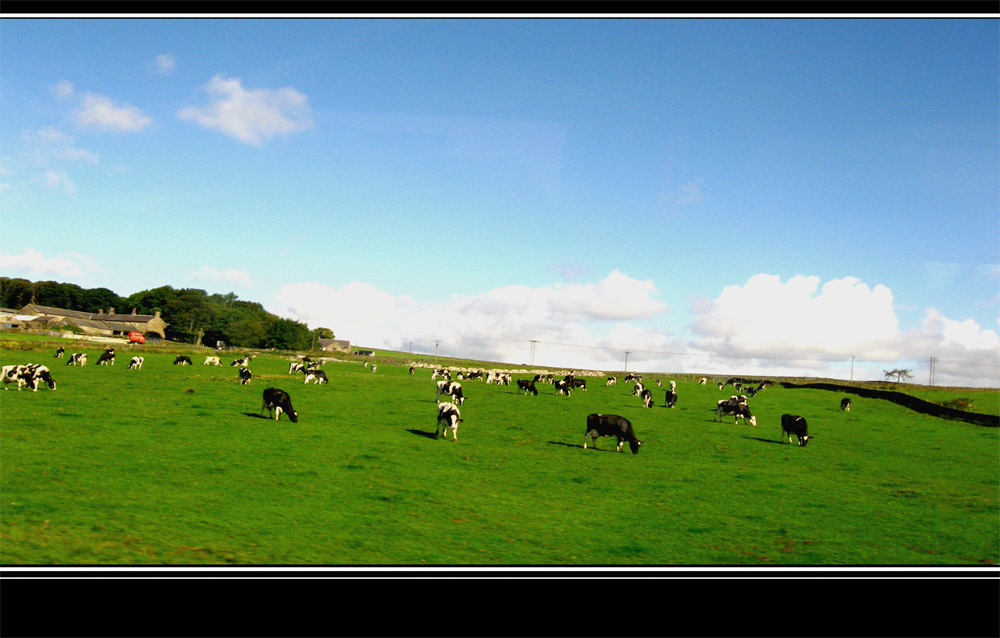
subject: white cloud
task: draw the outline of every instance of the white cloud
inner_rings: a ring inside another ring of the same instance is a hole
[[[42,173],[42,182],[47,189],[54,190],[59,190],[71,195],[76,193],[76,185],[68,176],[64,170],[48,169]]]
[[[937,384],[1000,386],[1000,336],[972,321],[953,320],[930,308],[921,327],[903,332],[893,310],[892,291],[880,284],[872,287],[851,276],[822,283],[818,277],[794,276],[785,283],[777,276],[762,274],[749,278],[745,284],[727,287],[714,299],[704,300],[695,310],[693,338],[665,332],[650,321],[666,314],[668,307],[655,299],[655,284],[614,271],[601,280],[571,285],[507,286],[474,295],[455,295],[443,303],[422,303],[406,295],[396,296],[359,281],[336,288],[315,282],[289,284],[277,292],[275,313],[333,329],[337,336],[365,346],[407,350],[412,341],[415,352],[433,352],[438,340],[440,354],[512,363],[528,363],[531,339],[538,339],[534,360],[537,365],[622,371],[625,351],[629,351],[628,370],[721,375],[801,376],[849,379],[854,354],[854,379],[882,379],[882,369],[913,368],[915,381],[926,382],[929,356],[939,356]]]
[[[86,272],[103,272],[94,259],[88,256],[77,253],[47,257],[35,250],[30,248],[17,255],[0,255],[0,271],[9,272],[31,276],[77,276]]]
[[[130,105],[117,105],[109,97],[87,92],[81,100],[80,106],[74,113],[75,122],[81,127],[116,132],[137,132],[152,124],[153,120],[140,109]]]
[[[53,87],[53,92],[58,99],[63,99],[72,95],[74,91],[73,84],[65,80],[62,80]]]
[[[789,355],[796,354],[849,356],[860,351],[879,356],[890,354],[885,344],[894,344],[899,338],[898,320],[893,310],[891,290],[880,284],[871,288],[854,277],[832,280],[819,287],[820,277],[795,276],[783,283],[776,275],[759,274],[749,278],[745,285],[726,286],[718,297],[701,306],[692,327],[700,335],[699,344],[709,350],[729,354]]]
[[[286,134],[306,130],[313,127],[310,108],[304,94],[291,88],[271,89],[245,89],[239,78],[226,78],[216,74],[204,88],[210,99],[210,103],[200,107],[187,107],[177,111],[177,117],[183,120],[192,121],[208,129],[215,130],[250,145],[259,146],[265,140],[280,134]]]
[[[252,281],[250,276],[245,270],[235,269],[227,269],[221,270],[208,266],[203,266],[189,278],[194,281],[209,281],[226,283],[235,285],[252,286]]]
[[[361,282],[353,282],[336,289],[316,282],[286,285],[275,295],[280,308],[275,312],[302,320],[315,327],[320,325],[332,328],[338,336],[366,345],[402,348],[411,338],[432,344],[435,337],[447,337],[450,354],[458,355],[458,349],[483,357],[491,356],[501,360],[524,358],[529,339],[558,343],[599,345],[587,323],[638,319],[667,311],[666,305],[651,298],[655,291],[652,282],[636,280],[615,270],[601,281],[585,284],[555,285],[532,288],[525,286],[508,286],[469,296],[456,295],[444,303],[420,303],[405,295],[397,297]],[[547,357],[555,356],[554,348],[547,348]]]
[[[75,137],[64,133],[47,124],[34,132],[25,133],[23,137],[28,157],[37,163],[45,165],[52,161],[65,159],[75,162],[82,162],[90,164],[100,164],[100,158],[98,154],[78,147],[75,142]]]
[[[154,62],[156,71],[158,73],[164,74],[172,72],[176,67],[176,60],[172,54],[166,53],[168,54],[163,54],[157,55]]]

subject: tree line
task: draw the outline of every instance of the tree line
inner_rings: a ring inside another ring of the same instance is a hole
[[[107,288],[86,289],[74,284],[49,281],[33,282],[18,278],[0,277],[0,307],[19,309],[31,303],[39,305],[92,313],[107,312],[113,307],[117,313],[155,314],[158,310],[167,325],[167,338],[176,341],[214,347],[219,340],[235,347],[312,350],[318,338],[335,338],[332,330],[325,328],[310,330],[306,324],[274,315],[255,302],[240,300],[234,293],[210,294],[200,289],[165,286],[141,291],[123,298]]]

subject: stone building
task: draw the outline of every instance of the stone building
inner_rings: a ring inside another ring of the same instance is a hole
[[[100,336],[125,336],[132,331],[141,333],[146,337],[165,339],[165,330],[168,324],[162,320],[159,310],[153,315],[137,314],[134,308],[130,314],[115,313],[112,307],[106,312],[91,313],[61,309],[33,304],[28,304],[17,313],[22,316],[36,317],[23,325],[30,329],[57,329],[61,326],[75,326],[85,334]]]

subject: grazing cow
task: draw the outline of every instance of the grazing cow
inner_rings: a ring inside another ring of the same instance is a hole
[[[637,454],[642,443],[636,436],[630,421],[618,415],[590,414],[587,418],[587,422],[583,446],[586,450],[589,438],[592,442],[595,450],[598,437],[617,437],[616,451],[621,453],[623,445],[627,441],[633,454]]]
[[[851,399],[846,397],[841,400],[840,407],[841,410],[847,412],[851,411]]]
[[[442,380],[437,382],[437,395],[436,400],[440,402],[440,398],[442,394],[446,394],[452,397],[452,403],[458,402],[459,405],[463,405],[465,399],[461,384],[454,382]]]
[[[644,388],[643,384],[640,382],[635,384],[633,390],[632,394],[637,397],[640,396]]]
[[[238,372],[239,376],[239,381],[241,385],[249,385],[252,378],[252,372],[247,368],[240,368]]]
[[[203,365],[208,365],[221,366],[221,359],[217,356],[206,356],[205,360]]]
[[[288,374],[292,374],[298,372],[305,372],[305,364],[298,362],[291,362],[290,365]]]
[[[631,373],[624,377],[624,382],[634,381],[638,382],[642,379],[641,375],[633,374],[635,373]]]
[[[662,387],[662,382],[660,379],[656,379],[656,386],[658,387]]]
[[[676,381],[671,380],[670,382],[669,380],[669,387],[671,391],[676,391]]]
[[[805,447],[808,442],[813,436],[808,435],[806,421],[803,417],[784,413],[781,417],[782,436],[781,440],[782,444],[787,433],[789,442],[793,442],[792,436],[798,438],[798,446]]]
[[[414,366],[410,366],[409,369],[409,374],[412,375],[414,374]]]
[[[522,379],[517,381],[517,383],[519,390],[523,390],[526,395],[530,393],[534,396],[538,396],[538,391],[533,380],[524,380]]]
[[[285,412],[291,422],[295,423],[298,419],[297,413],[292,407],[289,395],[282,390],[273,388],[268,388],[263,391],[263,400],[262,411],[267,408],[269,415],[274,413],[274,419],[279,421],[280,413]]]
[[[42,381],[46,383],[52,391],[56,389],[56,383],[52,377],[49,370],[46,366],[39,364],[25,364],[23,365],[13,365],[3,366],[2,371],[3,381],[4,385],[16,382],[19,392],[23,386],[29,387],[33,392],[37,392],[38,385],[38,381]]]
[[[81,367],[86,365],[87,359],[87,353],[74,353],[70,355],[66,365],[73,365],[74,367],[79,364]]]
[[[718,400],[715,420],[719,420],[722,415],[734,415],[734,425],[741,418],[746,419],[752,426],[756,426],[756,417],[752,415],[745,401],[741,402],[738,397],[734,396],[727,400]]]
[[[607,380],[606,386],[609,387],[615,387],[617,384],[617,378],[613,376],[612,377],[608,377]]]
[[[173,363],[175,365],[193,365],[191,360],[189,356],[183,355],[178,355],[175,359]]]
[[[250,361],[250,357],[248,356],[243,358],[234,360],[230,365],[230,367],[238,366],[245,368],[249,366]]]
[[[554,386],[558,395],[571,396],[572,386],[564,380],[558,380],[554,382]]]
[[[56,388],[56,383],[52,377],[49,368],[40,364],[28,364],[27,367],[32,376],[32,382],[33,390],[37,392],[37,381],[41,380],[46,383],[50,389],[55,390]]]
[[[447,429],[450,427],[452,431],[453,441],[457,441],[457,433],[458,423],[462,421],[459,408],[452,403],[438,403],[437,410],[437,426],[435,432],[435,437],[441,434],[447,439]]]
[[[371,366],[371,372],[374,373],[375,373],[377,368],[377,364],[373,363]]]
[[[305,373],[305,379],[304,384],[308,384],[310,381],[314,381],[317,385],[320,384],[328,383],[328,379],[324,371],[320,370],[310,370]]]
[[[671,408],[675,407],[677,400],[678,396],[676,392],[672,390],[668,390],[665,394],[665,403],[666,407]]]
[[[707,383],[707,378],[701,378],[699,381],[699,385],[706,385]]]
[[[112,366],[113,366],[115,362],[115,355],[112,350],[108,350],[101,354],[98,361],[98,365],[107,365],[109,361]]]
[[[576,388],[580,388],[584,391],[587,391],[586,380],[582,379],[572,379],[572,387]]]
[[[450,371],[446,369],[435,369],[432,374],[432,380],[438,378],[436,377],[441,376],[448,380],[451,378]]]
[[[63,347],[58,347],[56,351],[55,358],[61,358],[63,357],[65,352],[65,348]]]
[[[718,385],[718,388],[720,391],[724,389],[724,384],[720,382]]]
[[[144,361],[144,357],[140,356],[133,356],[130,361],[128,365],[127,369],[141,369],[142,365]]]
[[[652,393],[650,389],[643,389],[640,395],[640,398],[645,408],[650,408],[653,403],[653,397]]]

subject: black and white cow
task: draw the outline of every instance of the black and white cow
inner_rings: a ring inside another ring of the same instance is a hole
[[[239,376],[239,381],[241,385],[249,385],[252,378],[252,374],[249,368],[240,368],[238,372]]]
[[[621,452],[623,445],[627,441],[633,454],[637,454],[642,443],[636,436],[630,421],[618,415],[590,414],[587,418],[585,437],[583,446],[585,450],[588,445],[588,440],[592,441],[593,447],[597,450],[597,437],[615,437],[617,441],[616,451]]]
[[[538,396],[538,391],[533,380],[529,380],[519,379],[517,383],[519,390],[524,391],[525,395],[530,393],[534,396]]]
[[[305,372],[305,364],[300,362],[292,362],[290,364],[288,373],[291,374],[298,372]]]
[[[248,356],[243,358],[234,360],[229,366],[232,367],[238,366],[244,368],[248,367],[250,362],[250,357]]]
[[[412,375],[414,374],[414,366],[410,366],[409,369],[409,374]]]
[[[846,397],[841,400],[840,407],[841,411],[849,412],[851,409],[851,399]]]
[[[575,388],[579,388],[586,392],[587,389],[586,380],[582,379],[575,379],[575,377],[572,381],[572,386]]]
[[[633,381],[640,382],[642,378],[641,375],[638,375],[633,373],[629,373],[628,375],[624,377],[624,381],[626,382]]]
[[[144,362],[144,357],[140,356],[133,356],[130,360],[130,362],[127,367],[127,369],[141,369]]]
[[[699,385],[706,385],[707,383],[707,378],[701,378],[699,381]]]
[[[192,362],[189,356],[183,355],[178,355],[175,359],[173,363],[175,365],[192,365]]]
[[[722,415],[734,415],[734,425],[741,418],[745,419],[753,426],[757,426],[756,417],[752,415],[745,401],[740,401],[738,397],[734,396],[727,400],[722,400],[718,401],[717,406],[715,420],[719,420]]]
[[[609,387],[615,387],[617,384],[617,377],[613,376],[612,377],[608,377],[607,380],[606,386]]]
[[[674,408],[676,404],[678,397],[677,392],[673,390],[668,390],[665,394],[665,403],[666,407],[670,408]]]
[[[71,365],[75,366],[80,365],[81,367],[86,365],[87,359],[87,353],[72,353],[67,361],[67,365]]]
[[[114,351],[109,349],[100,355],[98,362],[98,365],[107,365],[109,362],[113,366],[115,362],[115,356]]]
[[[310,370],[305,373],[305,379],[304,384],[307,384],[312,381],[317,384],[328,384],[328,378],[324,371],[320,370]]]
[[[567,396],[571,396],[572,388],[568,382],[564,380],[556,380],[554,384],[557,394]]]
[[[50,373],[48,367],[40,364],[25,364],[23,365],[13,365],[3,366],[2,373],[4,386],[9,383],[16,383],[19,391],[26,386],[30,388],[33,392],[37,392],[38,382],[42,381],[47,384],[50,389],[55,390],[57,385]]]
[[[635,384],[632,392],[633,396],[639,397],[645,388],[641,382]]]
[[[268,388],[263,391],[263,400],[262,411],[267,408],[269,415],[274,413],[274,419],[279,421],[280,413],[285,412],[291,422],[298,422],[298,417],[297,413],[292,407],[290,396],[282,390],[274,388]]]
[[[451,376],[450,371],[446,369],[435,369],[432,373],[431,380],[435,379],[439,376],[443,377],[447,380],[450,380]]]
[[[461,384],[454,382],[443,380],[437,382],[437,394],[436,399],[439,403],[442,394],[446,394],[452,397],[452,403],[458,402],[459,405],[463,405],[465,399]]]
[[[652,407],[653,401],[653,397],[651,389],[644,389],[640,394],[639,398],[640,398],[644,407],[648,408]]]
[[[785,435],[788,435],[789,443],[793,442],[793,436],[798,439],[798,446],[805,447],[809,440],[815,437],[808,435],[807,425],[806,421],[803,417],[784,413],[781,417],[782,437],[781,442],[784,442]]]
[[[453,437],[453,441],[457,441],[457,433],[458,423],[462,421],[459,407],[452,403],[439,402],[437,406],[437,426],[435,432],[435,438],[440,434],[447,438],[447,429],[451,428]]]
[[[65,352],[65,348],[63,347],[58,347],[56,351],[55,358],[61,358],[63,357]]]
[[[221,359],[217,356],[206,356],[205,360],[203,365],[221,366]]]

